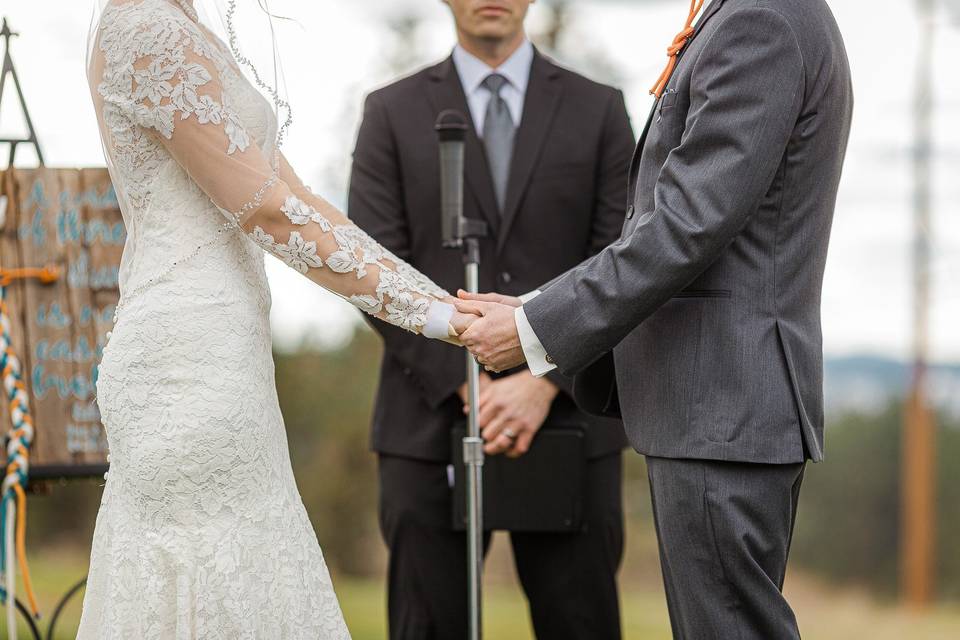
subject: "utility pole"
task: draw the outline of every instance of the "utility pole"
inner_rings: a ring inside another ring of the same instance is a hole
[[[927,364],[929,348],[931,213],[932,188],[931,184],[933,97],[932,73],[934,40],[936,25],[934,18],[934,0],[916,0],[921,35],[917,63],[917,84],[914,94],[913,200],[914,224],[912,255],[913,285],[913,367],[911,385],[905,406],[902,449],[901,568],[901,599],[911,608],[922,608],[932,603],[935,587],[936,497],[935,467],[935,421],[927,396]]]

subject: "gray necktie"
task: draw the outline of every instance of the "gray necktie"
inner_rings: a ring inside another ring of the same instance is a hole
[[[497,201],[501,214],[504,209],[515,135],[515,126],[507,104],[499,93],[508,80],[499,74],[491,74],[482,83],[492,94],[486,110],[483,137]]]

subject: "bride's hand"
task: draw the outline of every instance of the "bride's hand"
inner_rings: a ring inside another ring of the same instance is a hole
[[[455,336],[459,336],[471,326],[474,321],[478,320],[479,316],[469,313],[464,313],[456,311],[450,321],[450,327]]]
[[[448,338],[446,342],[462,347],[463,345],[459,339],[459,335],[465,331],[474,321],[478,319],[478,316],[471,314],[463,313],[456,311],[450,319],[448,327]]]

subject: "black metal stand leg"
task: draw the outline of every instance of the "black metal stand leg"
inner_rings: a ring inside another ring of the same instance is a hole
[[[16,609],[27,623],[30,632],[34,640],[43,640],[42,636],[34,618],[24,605],[19,599],[15,599],[15,605]]]
[[[85,587],[87,579],[85,576],[81,581],[74,585],[61,599],[54,610],[49,625],[47,633],[47,640],[55,640],[55,631],[56,625],[60,616],[72,597]],[[35,635],[37,640],[43,640],[37,631]]]

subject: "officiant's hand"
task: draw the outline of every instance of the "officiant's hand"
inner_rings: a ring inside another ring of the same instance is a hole
[[[486,369],[498,372],[518,366],[525,362],[525,358],[514,318],[515,307],[511,305],[477,300],[462,300],[455,306],[460,313],[479,315],[479,319],[475,320],[463,331],[458,333],[460,340]]]
[[[528,451],[537,433],[548,416],[553,401],[558,393],[558,388],[547,379],[534,377],[529,371],[522,371],[509,376],[489,381],[481,392],[479,400],[479,416],[478,421],[482,436],[486,443],[484,449],[487,455],[497,455],[503,453],[512,458],[520,457]],[[465,402],[465,412],[469,409]]]
[[[464,382],[458,390],[457,393],[464,407],[464,413],[467,413],[469,409],[469,398],[468,383]],[[479,378],[479,384],[481,397],[488,384],[492,381],[491,377],[485,372],[481,372]]]

